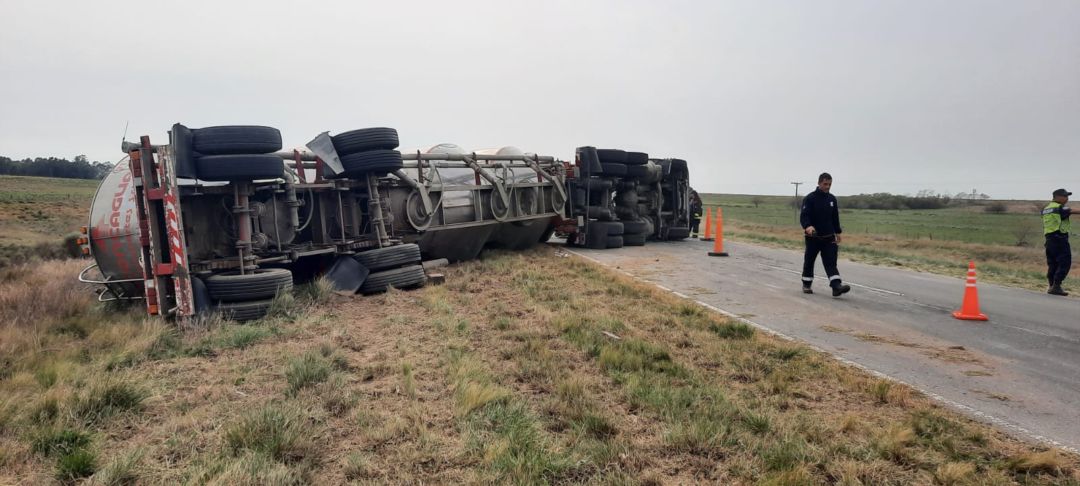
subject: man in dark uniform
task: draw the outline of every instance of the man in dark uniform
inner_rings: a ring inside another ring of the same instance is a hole
[[[700,220],[702,215],[703,205],[702,201],[699,195],[695,190],[691,189],[690,194],[691,230],[691,238],[699,238],[699,230]]]
[[[1061,286],[1071,267],[1071,251],[1069,239],[1071,209],[1066,205],[1072,193],[1062,189],[1058,189],[1053,192],[1053,200],[1043,209],[1042,214],[1045,238],[1045,245],[1048,268],[1047,276],[1049,285],[1048,294],[1064,296],[1069,294],[1063,290]]]
[[[804,265],[802,274],[803,292],[809,294],[813,293],[811,286],[814,279],[814,268],[817,255],[821,254],[823,265],[829,278],[833,296],[837,297],[850,291],[850,285],[843,284],[837,268],[838,246],[841,240],[841,231],[837,199],[830,192],[833,177],[827,173],[823,173],[819,176],[817,189],[806,196],[803,201],[800,216],[800,220],[805,236],[805,246]]]

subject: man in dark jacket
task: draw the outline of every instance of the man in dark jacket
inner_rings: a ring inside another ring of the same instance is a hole
[[[830,192],[833,177],[827,173],[822,173],[818,179],[818,188],[804,198],[801,209],[800,220],[805,236],[805,246],[804,265],[802,274],[803,292],[809,294],[813,293],[811,286],[814,280],[814,268],[817,255],[821,254],[823,265],[829,278],[833,296],[837,297],[850,291],[850,286],[843,284],[837,268],[838,246],[841,240],[841,231],[837,199]]]
[[[703,209],[703,204],[699,195],[695,190],[691,189],[690,192],[690,202],[691,224],[691,238],[699,238],[699,227]]]

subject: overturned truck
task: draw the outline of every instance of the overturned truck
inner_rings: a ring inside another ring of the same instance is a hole
[[[322,132],[303,148],[283,151],[280,132],[263,126],[227,126],[192,129],[176,123],[171,129],[168,144],[154,145],[146,135],[137,143],[123,143],[126,156],[103,180],[95,196],[84,241],[95,261],[80,274],[81,281],[102,285],[99,300],[144,300],[148,314],[183,318],[214,309],[236,320],[257,319],[266,313],[276,295],[289,290],[294,283],[327,273],[340,291],[369,293],[424,285],[428,278],[421,261],[439,259],[458,261],[474,258],[486,247],[525,249],[558,234],[574,245],[603,249],[652,240],[684,239],[689,233],[689,180],[685,162],[678,159],[650,159],[646,154],[581,147],[571,163],[509,147],[472,151],[448,143],[415,150],[400,150],[396,129],[367,128],[334,135]]]

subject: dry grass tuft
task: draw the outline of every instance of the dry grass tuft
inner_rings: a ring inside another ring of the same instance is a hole
[[[961,463],[951,462],[940,465],[934,473],[934,479],[936,483],[945,486],[961,486],[973,483],[974,476],[976,472],[976,465],[969,463]]]
[[[1071,461],[1064,456],[1061,452],[1055,449],[1045,451],[1028,453],[1016,458],[1009,463],[1010,469],[1016,472],[1023,473],[1044,473],[1056,476],[1060,476],[1068,474],[1072,469]]]
[[[291,462],[304,458],[312,451],[306,437],[311,433],[302,414],[296,406],[284,404],[270,404],[245,415],[237,422],[226,429],[224,436],[227,445],[234,454],[250,451],[259,454],[263,454],[272,459],[283,462]]]

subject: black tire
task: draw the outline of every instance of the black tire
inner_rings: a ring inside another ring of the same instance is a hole
[[[648,165],[627,165],[626,178],[635,178],[633,179],[643,178],[647,177],[650,173]]]
[[[360,289],[361,293],[367,294],[387,291],[388,287],[392,287],[402,289],[420,286],[427,282],[427,278],[422,265],[412,265],[405,267],[397,268],[380,272],[371,273]]]
[[[372,150],[348,155],[339,158],[342,164],[346,175],[352,176],[374,172],[383,174],[403,168],[403,164],[400,152],[393,150]]]
[[[610,189],[613,185],[612,181],[607,179],[591,178],[584,179],[577,180],[577,186],[591,192]]]
[[[194,151],[204,155],[262,154],[271,153],[281,150],[282,143],[280,131],[272,127],[258,126],[244,126],[220,126],[197,129],[192,130],[192,143]]]
[[[648,223],[644,221],[640,220],[636,220],[632,221],[622,221],[624,227],[623,234],[645,234],[648,228]]]
[[[571,202],[573,206],[578,207],[582,207],[587,205],[588,201],[588,195],[587,191],[583,188],[578,187],[574,187],[571,193]]]
[[[680,159],[671,159],[670,166],[670,173],[681,173],[683,174],[688,173],[688,168],[687,161]]]
[[[627,172],[627,167],[625,164],[617,163],[605,163],[607,162],[601,164],[603,168],[603,177],[624,177]]]
[[[647,235],[643,233],[625,233],[622,235],[623,241],[624,246],[644,246],[646,242]]]
[[[623,234],[623,225],[621,222],[613,221],[590,221],[588,224],[588,232],[601,234],[604,236],[618,236]]]
[[[623,236],[608,236],[606,240],[606,248],[620,248],[624,246],[624,240]]]
[[[226,302],[220,303],[214,306],[213,310],[221,313],[224,318],[241,322],[255,320],[264,317],[268,312],[272,305],[273,299],[236,302]]]
[[[240,155],[217,155],[203,156],[196,159],[196,172],[199,179],[210,181],[245,181],[284,178],[284,162],[280,157],[273,155],[251,154],[242,154]]]
[[[626,152],[625,164],[629,166],[639,166],[647,164],[649,157],[647,153],[637,152]]]
[[[670,241],[687,239],[689,236],[689,228],[669,228],[666,239]]]
[[[606,228],[602,227],[592,228],[593,222],[588,223],[590,227],[585,236],[584,247],[591,249],[605,249],[608,247],[606,243],[607,239]]]
[[[615,215],[609,209],[597,206],[589,206],[584,208],[580,211],[581,215],[586,217],[588,219],[595,219],[605,221],[609,221],[613,220]]]
[[[331,137],[335,149],[339,157],[372,150],[392,150],[398,148],[399,144],[398,132],[394,128],[378,127],[348,131]]]
[[[602,164],[607,163],[625,164],[627,156],[626,152],[622,150],[612,149],[597,149],[598,158]],[[606,169],[604,171],[606,174]]]
[[[242,275],[237,271],[233,271],[215,274],[203,279],[212,300],[222,302],[229,302],[252,301],[266,299],[271,299],[279,293],[291,291],[293,284],[292,274],[288,269],[273,268],[259,269]]]
[[[618,206],[637,208],[638,200],[638,193],[634,190],[625,190],[617,192],[615,199]]]
[[[198,277],[191,277],[192,294],[194,305],[194,310],[196,315],[202,315],[206,314],[212,310],[212,299],[206,286],[204,281]]]
[[[615,214],[619,220],[624,221],[632,221],[637,220],[638,214],[634,208],[618,206],[615,209]]]
[[[373,272],[377,272],[412,264],[416,264],[421,262],[421,254],[418,244],[402,244],[383,248],[365,251],[357,254],[353,258]]]

